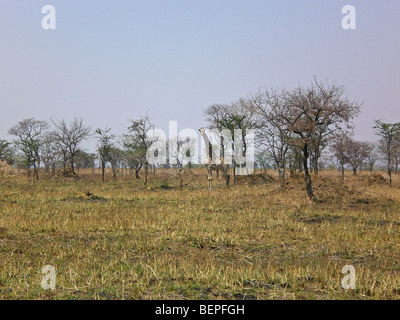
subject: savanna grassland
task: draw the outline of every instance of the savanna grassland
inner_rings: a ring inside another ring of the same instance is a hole
[[[214,181],[214,189],[208,193],[206,172],[200,169],[185,176],[183,190],[177,188],[172,172],[157,171],[155,175],[150,174],[148,186],[131,176],[119,177],[115,182],[109,174],[105,183],[101,183],[99,175],[82,174],[80,179],[51,179],[47,177],[34,183],[23,176],[2,177],[0,187],[0,299],[399,299],[400,292],[400,178],[395,178],[393,187],[389,188],[382,174],[371,176],[367,173],[357,176],[347,173],[343,187],[338,172],[323,172],[313,179],[317,201],[312,203],[307,199],[302,177],[290,178],[283,188],[269,176],[240,178],[236,185],[227,189],[223,184],[222,178]],[[346,265],[353,265],[356,271],[356,290],[346,290],[341,287],[342,269]],[[56,270],[56,290],[44,290],[41,285],[44,265],[53,265]]]

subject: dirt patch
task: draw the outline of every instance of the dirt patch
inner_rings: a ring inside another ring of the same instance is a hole
[[[74,172],[73,171],[69,166],[66,166],[65,169],[60,169],[56,172],[55,176],[52,177],[52,179],[60,180],[60,178],[67,178],[80,179],[78,175]]]
[[[273,177],[267,174],[255,174],[253,175],[236,176],[236,181],[238,184],[247,185],[260,185],[272,183],[274,183],[277,181]]]
[[[387,185],[388,183],[386,179],[381,175],[380,174],[376,174],[371,176],[365,177],[363,177],[363,180],[366,181],[369,186],[374,185]]]

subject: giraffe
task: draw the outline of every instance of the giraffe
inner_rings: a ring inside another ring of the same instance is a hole
[[[208,185],[208,189],[211,190],[212,188],[212,183],[213,177],[212,170],[215,170],[217,173],[217,178],[219,175],[219,170],[221,170],[226,181],[226,185],[229,186],[230,175],[228,175],[228,165],[224,163],[224,158],[219,156],[219,160],[216,160],[217,163],[213,164],[213,159],[218,159],[213,149],[210,141],[209,140],[204,128],[200,128],[199,130],[202,137],[205,143],[207,149],[207,154],[208,156],[206,160],[207,168]]]

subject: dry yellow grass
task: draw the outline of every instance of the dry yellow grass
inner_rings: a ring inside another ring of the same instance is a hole
[[[207,192],[205,171],[199,170],[185,177],[183,191],[175,187],[173,172],[150,175],[149,186],[143,186],[143,181],[127,176],[101,184],[100,177],[81,172],[81,180],[55,180],[45,179],[34,183],[21,176],[5,178],[0,186],[0,298],[5,299],[398,299],[400,294],[400,191],[398,177],[391,189],[377,177],[347,175],[344,187],[339,184],[340,178],[337,172],[327,172],[313,178],[317,197],[316,203],[311,203],[306,197],[301,178],[290,179],[283,189],[275,182],[254,185],[242,183],[226,190],[222,180],[216,181],[214,190]],[[341,286],[341,269],[346,265],[353,265],[356,270],[356,289],[346,291]],[[46,265],[54,265],[57,273],[55,290],[43,290],[41,269]]]
[[[7,177],[12,176],[16,174],[15,170],[9,165],[5,162],[4,161],[0,161],[0,177]]]

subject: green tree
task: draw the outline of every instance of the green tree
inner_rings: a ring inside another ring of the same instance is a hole
[[[379,150],[384,154],[387,165],[387,170],[389,177],[389,181],[390,188],[392,185],[392,164],[395,153],[399,150],[400,146],[400,123],[385,123],[380,120],[376,120],[373,129],[375,129],[375,134],[380,136],[379,146]]]
[[[38,180],[39,178],[38,172],[40,165],[40,155],[39,151],[43,140],[43,132],[49,128],[48,122],[44,121],[36,120],[32,118],[28,118],[21,121],[9,130],[9,134],[17,137],[18,138],[14,143],[24,156],[24,162],[26,163],[28,170],[28,175],[32,166],[34,170],[34,179]]]
[[[111,159],[111,153],[113,146],[113,142],[114,136],[110,134],[109,133],[111,129],[107,128],[103,130],[99,129],[96,129],[95,133],[98,135],[98,139],[99,143],[97,149],[98,154],[99,154],[101,166],[102,168],[102,180],[104,183],[105,177],[105,169],[106,165]]]
[[[13,160],[13,151],[11,143],[6,140],[2,139],[0,139],[0,161],[6,161],[7,163],[11,163]]]
[[[125,135],[124,144],[124,148],[129,151],[133,158],[136,165],[135,169],[136,173],[136,178],[139,178],[138,174],[143,165],[144,166],[145,172],[145,179],[144,183],[146,186],[148,179],[148,166],[149,164],[146,157],[147,152],[154,142],[154,138],[150,137],[150,133],[154,130],[154,126],[152,123],[151,117],[147,114],[143,116],[136,120],[131,120],[131,124],[128,129],[130,134]]]

